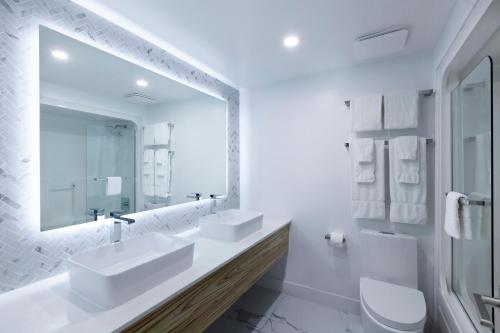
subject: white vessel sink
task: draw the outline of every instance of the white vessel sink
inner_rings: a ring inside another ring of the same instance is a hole
[[[234,209],[229,209],[200,218],[200,234],[204,237],[233,242],[236,242],[244,238],[261,229],[263,221],[263,214],[258,212],[246,211]]]
[[[93,250],[72,256],[68,259],[69,279],[72,290],[83,298],[104,309],[112,308],[133,298],[164,281],[176,275],[190,267],[193,261],[194,243],[178,237],[154,233],[149,233],[144,235],[124,241],[107,245]]]

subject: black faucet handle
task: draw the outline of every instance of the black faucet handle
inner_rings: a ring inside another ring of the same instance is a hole
[[[111,212],[110,215],[116,220],[122,221],[128,223],[126,224],[130,224],[135,223],[135,219],[129,218],[122,216],[122,214],[118,212]]]

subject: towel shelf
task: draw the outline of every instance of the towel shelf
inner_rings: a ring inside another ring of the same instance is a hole
[[[459,199],[459,203],[460,205],[473,206],[485,206],[489,205],[489,202],[482,200],[473,200],[466,198],[463,197]],[[444,194],[446,195],[449,193],[447,192]]]
[[[427,137],[426,142],[428,145],[433,143],[434,142],[433,139],[429,138],[428,139]],[[344,146],[347,150],[348,148],[349,150],[350,144],[349,142],[345,142],[344,145]],[[387,145],[389,144],[389,140],[384,140],[384,145],[388,146]]]
[[[433,95],[434,94],[434,90],[432,89],[428,89],[424,90],[420,90],[418,94],[424,97],[429,97]],[[347,100],[344,102],[347,108],[350,108],[351,101],[349,100]]]

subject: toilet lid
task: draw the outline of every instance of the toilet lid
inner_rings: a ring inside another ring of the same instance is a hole
[[[422,291],[406,287],[380,281],[368,278],[361,278],[360,285],[361,300],[372,317],[381,323],[392,328],[407,331],[417,330],[421,328],[425,325],[426,317],[426,305]]]

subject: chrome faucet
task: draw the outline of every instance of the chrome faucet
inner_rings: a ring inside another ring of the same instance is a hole
[[[111,230],[110,239],[112,243],[115,243],[120,241],[121,240],[122,230],[122,223],[126,223],[129,225],[135,223],[135,219],[128,218],[124,217],[118,212],[111,212],[110,214],[114,219],[113,227]]]
[[[217,211],[217,200],[225,198],[225,196],[223,195],[214,194],[210,194],[211,203],[210,208],[210,214],[215,214]]]
[[[191,193],[186,196],[187,198],[191,198],[196,200],[194,201],[199,201],[202,195],[202,193],[193,192],[195,193]]]

